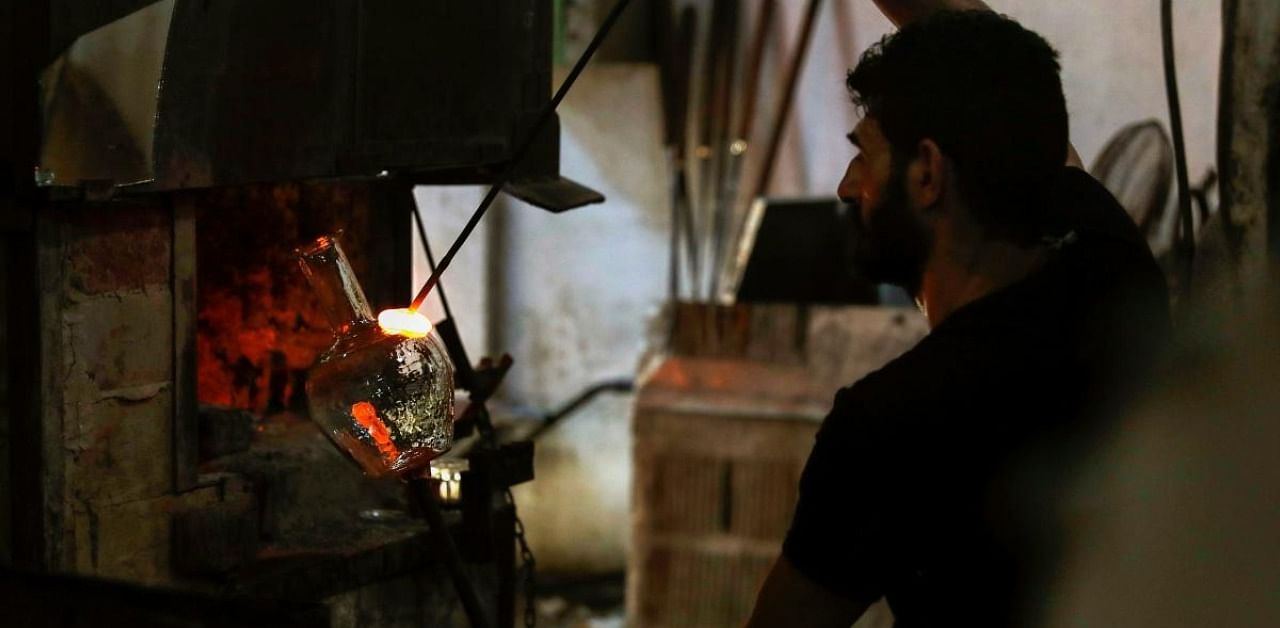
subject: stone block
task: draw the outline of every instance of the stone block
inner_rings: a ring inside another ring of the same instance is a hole
[[[66,252],[67,260],[67,281],[74,290],[84,294],[112,294],[131,291],[143,291],[169,283],[171,271],[172,220],[168,208],[145,200],[133,199],[98,208],[88,207],[72,221]],[[136,207],[122,207],[125,202]]]
[[[102,502],[84,501],[73,504],[68,532],[71,542],[67,550],[69,567],[79,574],[151,584],[170,583],[174,581],[172,520],[175,516],[200,511],[247,512],[253,509],[252,496],[244,482],[234,477],[220,477],[208,481],[198,489],[179,495],[170,495],[111,504]]]
[[[167,383],[159,383],[138,390],[137,398],[108,397],[103,399],[78,401],[68,400],[64,426],[64,445],[67,453],[66,464],[67,499],[73,501],[96,501],[114,504],[168,494],[173,488],[172,392]]]
[[[63,314],[64,362],[68,367],[68,383],[87,382],[102,396],[114,395],[114,391],[152,382],[167,381],[172,378],[174,348],[172,297],[170,287],[166,284],[140,292],[118,292],[102,296],[86,297],[66,309]]]
[[[195,508],[174,513],[172,523],[172,564],[174,572],[186,576],[205,576],[223,574],[252,560],[258,544],[258,532],[256,511],[248,501],[218,503],[207,507]]]
[[[198,444],[200,461],[206,461],[223,456],[248,451],[251,444],[255,419],[252,414],[239,408],[200,405],[198,416]]]
[[[69,553],[75,572],[82,574],[153,584],[169,581],[169,520],[168,513],[172,500],[168,496],[114,504],[83,503],[71,515],[75,545]]]

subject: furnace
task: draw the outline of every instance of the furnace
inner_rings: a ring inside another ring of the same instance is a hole
[[[248,608],[265,599],[296,602],[294,620],[312,626],[318,617],[355,617],[358,625],[444,625],[476,608],[501,625],[512,625],[517,599],[516,514],[507,487],[531,478],[531,447],[494,441],[483,405],[511,362],[476,372],[462,350],[435,336],[410,342],[433,346],[430,389],[434,421],[482,436],[450,453],[458,458],[429,490],[450,502],[430,527],[420,518],[437,500],[412,503],[396,480],[363,476],[326,441],[314,424],[318,395],[342,388],[330,378],[306,387],[335,336],[316,287],[307,285],[294,251],[321,237],[339,237],[373,312],[409,305],[415,184],[493,183],[559,212],[603,197],[558,176],[559,128],[551,108],[551,5],[533,0],[451,3],[281,2],[66,2],[19,16],[23,32],[5,32],[17,45],[47,53],[17,68],[40,81],[39,109],[20,112],[37,119],[35,180],[20,185],[36,235],[31,256],[6,247],[5,294],[26,294],[22,303],[6,303],[6,357],[28,354],[29,387],[15,396],[11,454],[23,473],[5,481],[4,505],[16,508],[12,563],[23,570],[60,572],[157,587],[157,595],[217,596]],[[376,436],[393,418],[377,396],[346,403],[359,428]],[[30,585],[56,600],[80,585],[49,581]],[[374,455],[400,456],[396,448],[400,432],[390,431]],[[453,414],[453,368],[459,368],[462,406]],[[66,612],[90,614],[105,602],[88,599]],[[428,542],[429,530],[453,532]],[[427,459],[409,458],[420,473]]]

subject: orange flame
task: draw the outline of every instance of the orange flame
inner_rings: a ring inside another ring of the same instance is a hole
[[[377,414],[375,407],[367,401],[361,401],[354,404],[351,409],[354,419],[370,434],[383,458],[389,463],[394,461],[400,453],[392,442],[389,430]]]
[[[423,314],[408,308],[397,308],[382,311],[378,316],[378,322],[383,332],[389,335],[398,335],[410,338],[419,338],[427,336],[432,331],[432,324]]]

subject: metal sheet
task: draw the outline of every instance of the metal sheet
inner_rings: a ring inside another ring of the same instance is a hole
[[[90,32],[80,38],[43,71],[41,79],[41,114],[42,118],[38,177],[40,185],[73,185],[89,181],[104,181],[125,184],[153,179],[152,144],[157,108],[156,87],[160,81],[166,45],[166,34],[175,0],[166,0]]]
[[[157,0],[49,0],[50,24],[50,50],[55,55],[60,53],[80,36],[127,16],[149,5],[155,4]]]
[[[605,199],[604,194],[564,177],[548,177],[550,178],[514,182],[504,187],[504,191],[525,202],[554,213],[559,213],[591,204],[603,203]]]
[[[41,167],[45,185],[73,185],[104,180],[136,192],[319,178],[375,177],[387,172],[440,182],[486,182],[510,156],[515,139],[524,136],[537,111],[550,97],[551,6],[536,0],[477,0],[469,3],[369,2],[358,0],[277,0],[272,2],[167,0],[83,36],[47,69],[43,101],[46,122]],[[545,177],[558,175],[558,149],[532,150],[533,159],[521,169],[521,176]],[[83,50],[112,45],[136,48],[138,54],[84,55]],[[558,135],[542,139],[558,146]]]
[[[772,200],[758,203],[753,207],[743,241],[738,243],[738,268],[728,275],[734,278],[725,288],[734,291],[722,296],[736,295],[735,302],[787,302],[841,304],[874,304],[878,302],[877,286],[854,272],[850,221],[854,220],[847,207],[833,199]]]

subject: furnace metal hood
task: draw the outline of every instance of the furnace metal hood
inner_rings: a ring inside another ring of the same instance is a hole
[[[131,191],[156,191],[299,179],[405,176],[424,183],[483,183],[492,180],[551,96],[552,4],[541,0],[474,0],[446,2],[407,0],[163,0],[80,36],[45,70],[41,87],[44,127],[39,182],[55,186],[104,185]],[[565,186],[558,178],[559,128],[550,124],[516,175],[517,184]]]

